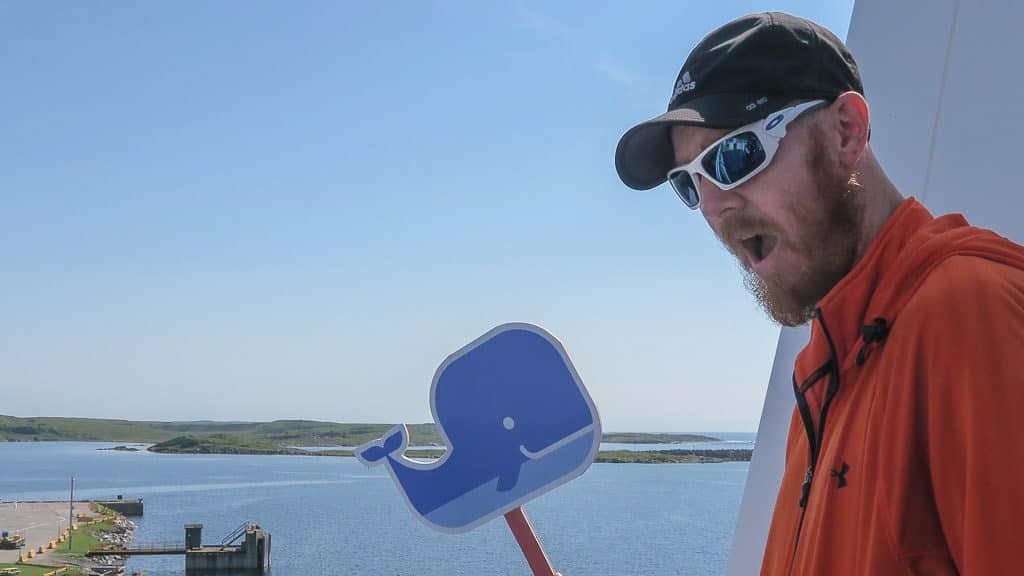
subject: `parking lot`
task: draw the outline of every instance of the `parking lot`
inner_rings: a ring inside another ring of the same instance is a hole
[[[0,549],[0,563],[16,562],[20,554],[32,548],[45,547],[49,542],[57,539],[68,524],[69,502],[15,502],[1,501],[0,506],[0,531],[23,535],[27,541],[23,549],[8,550]],[[90,510],[87,502],[74,502],[74,513],[86,513]]]

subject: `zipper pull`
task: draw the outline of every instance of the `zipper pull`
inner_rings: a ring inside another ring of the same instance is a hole
[[[799,501],[799,507],[804,508],[807,502],[809,495],[814,472],[814,467],[812,466],[807,469],[804,480],[801,486],[801,497]]]

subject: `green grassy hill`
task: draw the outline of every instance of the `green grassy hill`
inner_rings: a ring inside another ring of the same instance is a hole
[[[23,418],[0,415],[0,441],[57,441],[161,442],[181,436],[203,436],[213,434],[231,434],[240,438],[270,443],[276,446],[300,446],[331,445],[354,446],[381,437],[394,424],[353,424],[300,420],[279,420],[271,422],[223,422],[201,421],[176,422],[140,421],[52,417],[37,417]],[[409,425],[412,445],[426,445],[442,442],[433,424]]]
[[[383,436],[394,424],[360,423],[341,423],[305,420],[278,420],[270,422],[234,422],[200,421],[168,422],[52,417],[36,417],[24,418],[0,415],[0,441],[89,441],[158,443],[181,437],[193,437],[200,439],[218,434],[231,435],[236,443],[252,442],[278,449],[283,446],[356,446]],[[713,437],[687,434],[610,433],[603,436],[604,442],[631,443],[684,443],[714,441]],[[409,425],[411,445],[425,446],[443,443],[436,426],[430,423]]]
[[[387,424],[341,423],[301,420],[281,420],[270,422],[217,422],[213,421],[159,422],[53,417],[38,417],[24,418],[0,415],[0,441],[89,441],[154,443],[150,451],[166,453],[288,454],[302,454],[312,456],[351,456],[351,450],[311,452],[289,448],[293,446],[356,446],[383,436],[393,425]],[[718,462],[750,459],[751,450],[724,450],[706,451],[669,450],[653,452],[612,451],[600,453],[596,462],[632,462],[651,463],[674,462]],[[717,440],[709,436],[678,434],[610,433],[603,436],[604,442],[650,444],[669,443],[694,443]],[[420,446],[441,445],[442,440],[433,424],[410,425],[410,444]],[[443,453],[437,450],[407,451],[406,456],[414,458],[435,458]]]

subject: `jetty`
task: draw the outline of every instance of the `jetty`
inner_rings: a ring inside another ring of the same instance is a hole
[[[108,547],[89,551],[86,556],[95,556],[172,555],[176,554],[185,556],[185,571],[188,576],[207,574],[234,574],[239,575],[262,574],[271,568],[271,535],[263,530],[257,523],[248,521],[243,523],[223,538],[219,544],[207,545],[202,544],[202,524],[185,524],[185,543],[136,543],[126,546]]]
[[[132,499],[126,499],[121,495],[117,495],[115,500],[92,500],[91,502],[101,505],[127,517],[143,516],[144,512],[144,503],[142,498]]]

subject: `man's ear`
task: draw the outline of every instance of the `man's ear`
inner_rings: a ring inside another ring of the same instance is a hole
[[[833,126],[838,137],[837,157],[843,167],[852,170],[856,168],[867,146],[870,135],[870,115],[867,102],[861,94],[850,91],[839,95],[830,107],[833,113]]]

